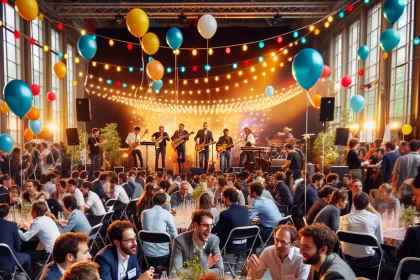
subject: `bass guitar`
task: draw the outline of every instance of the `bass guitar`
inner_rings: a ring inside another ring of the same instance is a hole
[[[158,148],[159,148],[159,144],[165,139],[168,138],[169,140],[169,135],[165,136],[161,136],[158,138],[153,140],[153,139],[151,140],[155,143],[155,147]]]
[[[129,144],[128,151],[131,152],[136,148],[136,147],[140,145],[139,143],[144,136],[149,132],[148,129],[146,129],[143,135],[136,141],[129,141],[128,146]]]
[[[213,141],[215,142],[211,142],[204,144],[197,144],[195,148],[195,150],[197,153],[205,150],[205,147],[211,145],[215,144],[217,142]]]
[[[182,136],[175,139],[171,142],[171,145],[174,150],[176,150],[177,147],[183,143],[185,143],[185,138],[189,137],[189,136],[194,134],[194,133],[192,130],[191,132],[187,134]]]
[[[216,149],[217,153],[219,154],[223,152],[226,152],[228,148],[230,148],[243,141],[244,140],[240,140],[235,143],[233,144],[225,144],[227,143],[220,145],[222,146],[217,146]]]

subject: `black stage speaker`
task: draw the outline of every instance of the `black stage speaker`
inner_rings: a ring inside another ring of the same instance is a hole
[[[122,166],[116,166],[114,167],[114,171],[118,176],[119,173],[124,172],[124,167]]]
[[[347,145],[349,138],[349,128],[336,128],[335,143],[335,145],[342,146],[347,146]]]
[[[335,99],[335,97],[322,97],[321,100],[320,112],[319,121],[324,121],[322,122],[329,121],[333,121],[334,119]]]
[[[204,168],[190,168],[190,173],[191,171],[193,175],[200,175],[205,173],[204,170]]]
[[[67,128],[66,130],[66,134],[67,142],[68,146],[77,146],[81,143],[79,143],[78,132],[77,128]]]
[[[91,106],[90,99],[86,98],[76,98],[76,107],[77,121],[83,122],[90,121],[91,121],[92,117],[91,116]]]
[[[349,174],[349,167],[347,166],[332,166],[330,172],[331,173],[335,173],[339,175],[340,181],[344,180],[343,179],[343,175],[345,174]]]
[[[268,173],[274,174],[279,171],[284,172],[284,171],[281,166],[272,166],[268,167]]]

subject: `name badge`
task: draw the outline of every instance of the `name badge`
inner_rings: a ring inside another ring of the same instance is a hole
[[[296,279],[294,274],[286,274],[288,275],[284,275],[284,280],[295,280]]]
[[[128,279],[130,279],[134,277],[136,277],[136,268],[131,269],[133,270],[128,271]]]

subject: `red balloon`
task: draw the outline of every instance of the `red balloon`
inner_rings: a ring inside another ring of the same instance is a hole
[[[363,69],[359,71],[358,74],[359,76],[363,76],[365,72]]]
[[[324,65],[323,68],[321,76],[322,78],[329,77],[331,73],[330,67],[328,65]]]
[[[344,76],[341,81],[342,86],[346,88],[350,86],[352,82],[352,78],[349,76]]]
[[[31,83],[30,88],[34,96],[38,95],[40,92],[40,86],[36,84],[32,84]]]
[[[192,68],[193,72],[197,72],[198,71],[198,67],[197,66],[193,66]]]
[[[56,96],[54,92],[48,92],[47,95],[47,100],[51,102],[55,100],[56,98]]]

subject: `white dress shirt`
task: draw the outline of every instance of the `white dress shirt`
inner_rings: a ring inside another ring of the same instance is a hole
[[[48,192],[50,196],[51,196],[51,195],[55,190],[56,192],[56,184],[55,184],[50,181],[49,181],[46,183],[45,184],[43,189],[47,192]]]
[[[129,257],[128,256],[125,260],[124,258],[121,254],[117,248],[118,262],[118,280],[124,279],[124,277],[127,273],[127,270]]]
[[[136,135],[134,132],[130,132],[132,133],[129,133],[127,137],[125,142],[128,144],[131,142],[132,143],[137,142],[139,145],[134,149],[139,150],[140,150],[140,141],[141,137],[140,133]]]
[[[378,240],[380,244],[383,244],[383,233],[381,221],[377,215],[370,212],[366,210],[355,210],[355,212],[346,215],[341,217],[340,226],[340,230],[357,232],[362,233],[370,234],[375,236]],[[376,253],[375,252],[372,247],[368,246],[355,245],[342,242],[342,249],[345,255],[349,255],[355,258],[364,258],[372,256]]]
[[[77,204],[78,207],[86,205],[85,204],[84,197],[82,192],[77,188],[76,187],[75,192],[73,196],[76,198]],[[73,195],[70,193],[67,193],[63,194],[63,198],[65,196]]]
[[[106,212],[103,204],[101,200],[97,194],[95,192],[89,191],[86,203],[86,207],[89,209],[91,209],[93,215],[96,216],[101,216],[105,214],[106,214]]]
[[[126,192],[122,186],[121,185],[117,185],[114,187],[114,191],[113,191],[115,199],[116,199],[122,203],[124,204],[128,204],[130,200]]]
[[[40,241],[38,245],[37,250],[42,250],[42,245],[48,253],[52,252],[55,241],[58,237],[60,233],[56,224],[50,217],[45,216],[41,216],[36,218],[33,222],[29,230],[24,233],[19,229],[19,234],[21,239],[26,242],[36,235],[37,235]]]
[[[256,141],[254,136],[253,134],[249,134],[244,138],[246,139],[245,142],[249,142],[251,145],[255,145]]]

